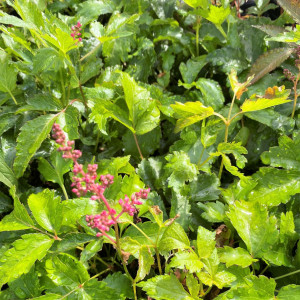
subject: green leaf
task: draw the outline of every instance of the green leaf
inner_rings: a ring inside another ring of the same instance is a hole
[[[59,115],[57,123],[61,125],[62,130],[67,134],[69,140],[73,140],[79,138],[78,127],[79,127],[79,123],[78,121],[79,117],[79,113],[77,108],[71,105],[70,105],[63,111],[65,112]]]
[[[274,279],[269,279],[265,276],[261,276],[257,277],[253,275],[249,275],[245,278],[245,282],[242,286],[229,290],[229,291],[219,295],[215,300],[227,300],[231,299],[250,300],[274,300],[274,292],[276,284]]]
[[[10,95],[13,99],[15,103],[16,104],[17,104],[12,94],[12,92],[16,87],[17,76],[17,72],[15,68],[13,66],[9,65],[9,62],[7,61],[0,63],[0,72],[1,76],[0,83],[0,91],[9,93]]]
[[[194,58],[189,59],[186,63],[182,62],[180,64],[179,69],[183,79],[185,83],[191,84],[197,77],[200,71],[204,66],[207,62],[206,61],[206,55],[202,55]]]
[[[203,218],[210,222],[215,222],[220,223],[218,222],[223,222],[226,217],[225,212],[225,206],[222,202],[216,201],[218,202],[211,202],[203,204],[204,203],[197,203],[197,206],[203,210],[205,212],[200,215],[203,217]]]
[[[248,76],[250,76],[254,75],[254,77],[251,82],[251,84],[255,83],[257,81],[267,74],[272,71],[279,66],[292,54],[293,50],[293,48],[289,48],[285,47],[286,48],[277,48],[270,50],[266,52],[256,60],[249,72]]]
[[[19,118],[19,116],[18,116],[13,113],[7,112],[9,113],[1,113],[0,118],[0,135],[2,136],[3,133],[7,131],[14,126]]]
[[[0,151],[0,181],[6,185],[10,188],[14,185],[17,185],[17,180],[13,172],[10,168],[6,163],[2,151]]]
[[[290,14],[297,23],[300,23],[300,6],[298,2],[297,1],[285,0],[278,0],[279,5]]]
[[[206,9],[208,8],[210,2],[207,0],[184,0],[185,3],[194,8],[196,8],[200,7]]]
[[[241,145],[240,141],[239,143],[232,142],[230,143],[220,143],[218,146],[218,151],[224,154],[233,154],[234,158],[235,156],[236,163],[239,168],[244,168],[247,161],[247,159],[241,154],[246,154],[248,153],[245,147],[241,146]]]
[[[291,92],[288,90],[284,90],[284,88],[281,90],[276,87],[274,87],[274,89],[275,95],[269,98],[258,98],[253,95],[255,97],[252,97],[244,102],[242,106],[240,107],[243,112],[248,112],[261,110],[274,106],[290,102],[292,100],[286,100]],[[256,100],[252,100],[255,99],[256,97]]]
[[[174,117],[178,119],[176,124],[175,133],[179,132],[181,130],[186,127],[206,118],[214,114],[214,111],[212,107],[205,107],[201,102],[198,101],[194,102],[188,102],[184,103],[176,102],[176,104],[170,104],[173,109],[175,113],[174,112]]]
[[[200,11],[200,15],[203,17],[216,25],[221,25],[227,18],[230,14],[230,8],[228,5],[225,9],[223,6],[218,7],[213,5],[210,5],[209,10],[206,10]]]
[[[260,170],[252,176],[258,183],[255,188],[248,196],[248,198],[250,201],[262,203],[268,206],[277,206],[281,203],[286,203],[290,200],[291,196],[296,194],[300,192],[300,172],[295,170],[288,170],[271,168],[263,167],[265,168],[260,168]]]
[[[144,282],[139,283],[138,286],[143,288],[142,289],[146,292],[148,296],[156,299],[169,300],[192,300],[193,298],[185,291],[183,287],[179,281],[175,276],[176,275],[170,274],[172,275],[162,275],[154,277]]]
[[[174,249],[178,249],[181,250],[190,248],[190,243],[189,239],[183,229],[179,224],[174,222],[175,223],[173,223],[167,227],[158,243],[158,247],[159,251],[165,253],[170,251]]]
[[[11,193],[14,199],[14,211],[8,215],[7,215],[1,220],[0,225],[0,232],[7,231],[20,230],[32,228],[34,224],[29,215],[26,209],[21,203],[19,199],[15,194],[15,187],[14,190],[11,190]]]
[[[132,284],[130,280],[126,275],[121,273],[122,272],[115,272],[111,274],[110,274],[103,280],[107,285],[107,286],[116,291],[119,296],[126,298],[133,299],[134,297],[133,293]]]
[[[244,268],[250,265],[257,260],[252,258],[248,252],[244,249],[239,247],[235,248],[224,246],[224,248],[218,248],[218,252],[219,258],[221,262],[226,263],[227,268],[233,265],[237,265],[242,267]]]
[[[193,274],[187,274],[186,277],[186,284],[190,293],[192,296],[193,297],[197,299],[200,289],[201,286],[200,285],[198,282],[198,281],[194,276]]]
[[[61,153],[57,151],[53,151],[50,157],[51,164],[44,158],[43,157],[39,158],[38,171],[42,174],[46,181],[50,181],[56,183],[57,183],[62,187],[64,186],[64,182],[63,175],[70,171],[71,167],[72,167],[73,163],[71,160],[67,160],[63,158]]]
[[[252,257],[262,257],[264,253],[269,251],[269,249],[273,247],[274,243],[277,239],[279,234],[276,225],[277,221],[275,217],[269,217],[267,208],[258,202],[254,202],[236,201],[234,206],[230,206],[229,210],[227,214],[231,222],[246,245]],[[260,226],[260,224],[264,224],[264,226]]]
[[[188,155],[183,152],[179,152],[176,151],[175,150],[173,154],[169,154],[164,158],[169,162],[164,166],[165,172],[166,170],[166,175],[168,178],[168,186],[177,189],[181,187],[186,184],[184,183],[187,181],[192,181],[195,179],[198,172],[195,164],[190,163],[190,159],[189,159]]]
[[[59,70],[63,67],[64,61],[63,62],[63,57],[59,55],[59,53],[53,48],[42,48],[37,50],[37,52],[33,59],[33,72],[36,74],[54,69],[55,70]]]
[[[35,153],[39,148],[50,132],[55,121],[57,115],[42,115],[35,119],[27,122],[21,129],[21,131],[17,139],[16,156],[14,163],[14,171],[17,178],[22,176],[30,160]]]
[[[62,225],[71,226],[73,227],[76,226],[76,222],[80,220],[83,216],[92,214],[96,214],[99,213],[99,203],[95,201],[93,201],[88,198],[76,198],[78,199],[74,199],[66,200],[62,202],[63,210],[63,218]]]
[[[35,271],[34,267],[32,267],[30,271],[28,273],[24,274],[17,279],[9,283],[9,287],[14,291],[14,293],[18,298],[25,299],[36,297],[40,296],[41,290],[38,276],[38,272]]]
[[[54,240],[50,238],[43,234],[35,233],[37,234],[27,234],[22,236],[21,239],[15,241],[12,245],[12,247],[3,254],[0,259],[0,287],[5,283],[17,278],[21,275],[29,272],[36,260],[41,260],[46,254],[48,250],[51,246],[53,244]]]
[[[277,296],[277,299],[280,300],[295,300],[299,299],[300,293],[300,286],[298,285],[294,285],[290,284],[292,285],[288,285],[281,288]]]
[[[143,246],[140,248],[139,255],[139,266],[135,280],[137,282],[144,279],[147,274],[149,274],[151,267],[154,263],[154,259],[150,250],[147,246]]]
[[[70,255],[66,254],[58,254],[60,255],[54,256],[46,261],[45,268],[47,272],[47,276],[58,286],[67,286],[76,287],[81,284],[88,280],[90,277],[88,273],[83,264]]]
[[[97,239],[97,240],[90,242],[84,249],[81,253],[80,260],[80,261],[84,263],[86,262],[99,252],[102,249],[103,245],[103,239]]]
[[[198,272],[200,272],[203,266],[203,264],[200,260],[200,259],[195,252],[177,252],[170,262],[167,267],[167,271],[171,268],[178,268],[183,270],[186,269],[191,273]]]
[[[160,113],[154,101],[150,98],[150,94],[148,90],[137,85],[134,79],[130,77],[127,73],[121,73],[121,80],[124,91],[125,96],[125,100],[129,111],[129,119],[132,123],[132,126],[137,134],[140,135],[144,134],[152,130],[158,125]]]
[[[202,202],[215,200],[219,198],[220,191],[219,188],[220,183],[219,180],[215,174],[208,174],[200,173],[199,175],[198,173],[197,181],[194,181],[190,183],[189,197],[191,201],[196,202]]]
[[[203,259],[204,266],[205,270],[205,272],[201,272],[197,273],[198,278],[206,285],[210,286],[215,285],[220,289],[221,289],[225,286],[229,286],[230,284],[236,280],[236,279],[235,275],[231,273],[226,270],[225,269],[224,265],[219,264],[219,259],[217,253],[217,249],[214,249],[214,250],[209,258],[207,258]]]
[[[298,133],[293,140],[287,136],[280,136],[278,140],[278,146],[272,147],[267,151],[262,154],[261,157],[263,163],[275,167],[281,167],[287,169],[298,169],[299,171],[300,165],[300,136]]]
[[[198,254],[200,258],[206,258],[210,257],[213,252],[214,251],[216,242],[215,241],[216,233],[208,230],[203,227],[199,226],[197,232],[197,248]]]
[[[28,204],[31,211],[35,219],[40,226],[45,229],[55,234],[59,232],[62,222],[62,206],[60,202],[60,197],[54,197],[54,191],[46,189],[42,192],[37,194],[31,194],[28,199]]]

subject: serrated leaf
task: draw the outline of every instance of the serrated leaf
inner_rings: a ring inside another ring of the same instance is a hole
[[[98,239],[96,240],[91,242],[86,246],[82,252],[81,251],[80,261],[84,263],[86,262],[95,255],[102,249],[103,245],[103,239]]]
[[[121,73],[121,80],[124,91],[125,96],[125,100],[129,111],[129,119],[132,123],[132,126],[137,134],[141,135],[146,133],[152,130],[158,125],[159,119],[160,114],[155,102],[150,98],[150,94],[147,89],[141,87],[136,83],[134,79],[130,77],[127,73]]]
[[[278,233],[276,223],[277,221],[275,217],[269,217],[267,208],[260,203],[254,202],[236,201],[234,205],[230,206],[229,210],[227,214],[231,222],[246,245],[252,257],[262,257],[264,253],[268,251],[274,244],[278,237]],[[260,226],[260,224],[264,224],[264,226]]]
[[[167,269],[174,268],[178,268],[183,270],[186,269],[190,271],[191,272],[189,273],[200,272],[203,266],[203,264],[200,260],[200,259],[195,252],[177,252],[168,265]]]
[[[17,139],[16,156],[14,163],[14,171],[17,178],[22,176],[30,160],[35,153],[39,148],[46,137],[47,137],[51,130],[56,118],[56,115],[42,115],[35,119],[27,122],[21,129],[21,131]]]
[[[279,146],[272,147],[267,151],[262,153],[261,158],[263,163],[275,167],[281,167],[287,169],[300,169],[300,134],[293,139],[293,140],[287,136],[280,136],[278,140]]]
[[[83,283],[89,279],[90,277],[88,273],[83,264],[70,255],[66,254],[58,254],[60,255],[54,256],[46,261],[45,268],[47,272],[47,276],[57,285],[77,287],[78,285]]]
[[[299,1],[291,0],[278,0],[279,5],[283,7],[293,18],[297,23],[300,23],[300,6],[298,2]]]
[[[0,151],[0,181],[10,188],[14,185],[17,185],[17,180],[13,172],[7,164],[6,165],[5,159],[1,150]]]
[[[137,282],[144,279],[147,274],[149,274],[151,267],[154,263],[154,259],[152,255],[151,251],[147,246],[143,246],[140,248],[139,255],[139,266],[135,280]]]
[[[250,265],[257,260],[252,258],[248,252],[244,249],[239,247],[235,248],[225,246],[222,248],[218,248],[218,252],[219,258],[221,262],[226,263],[227,268],[233,265],[237,265],[242,267],[244,268]]]
[[[38,276],[38,272],[36,272],[34,267],[32,267],[30,271],[17,279],[9,283],[9,287],[13,290],[15,295],[20,298],[23,299],[36,297],[40,295],[41,291],[40,284]]]
[[[4,253],[0,259],[0,284],[1,286],[5,283],[17,278],[21,275],[28,272],[36,260],[41,260],[46,254],[48,250],[51,246],[53,244],[54,240],[43,234],[36,233],[34,234],[27,234],[22,236],[21,239],[15,241],[12,245],[13,247],[8,250]]]
[[[238,100],[239,100],[244,92],[247,91],[247,88],[246,88],[250,83],[253,78],[254,77],[249,77],[245,82],[241,83],[238,82],[237,74],[236,70],[232,69],[230,74],[229,75],[229,79],[231,87]]]
[[[142,288],[147,294],[148,296],[156,299],[167,300],[192,300],[193,298],[186,292],[181,284],[177,278],[172,274],[170,275],[163,275],[157,276],[148,280],[144,282],[139,283],[138,286]]]
[[[214,232],[212,232],[201,226],[199,226],[197,232],[197,248],[198,254],[200,258],[206,258],[210,257],[213,252],[214,251],[216,242],[215,241],[216,233]]]
[[[280,300],[298,300],[300,295],[300,285],[296,285],[293,284],[289,285],[288,285],[281,288],[277,296],[277,299]]]
[[[15,100],[12,95],[12,91],[16,88],[17,75],[17,71],[16,70],[13,66],[9,65],[9,62],[7,61],[0,63],[0,72],[1,76],[0,83],[0,91],[1,91],[9,93],[15,102],[17,104]]]
[[[194,8],[196,8],[200,7],[206,9],[207,9],[209,5],[209,1],[207,0],[184,0],[185,3]]]
[[[168,162],[164,167],[165,171],[166,169],[166,174],[168,178],[168,185],[169,187],[173,187],[174,189],[178,189],[184,185],[186,181],[191,181],[195,179],[198,172],[195,164],[190,163],[190,160],[187,154],[186,155],[183,151],[179,152],[175,151],[174,152],[173,154],[168,154],[165,158]]]
[[[218,222],[223,222],[226,216],[225,213],[225,206],[222,202],[216,201],[218,202],[209,202],[204,204],[202,203],[197,203],[197,206],[203,210],[205,212],[200,215],[204,218],[204,219],[210,222],[215,222],[220,223]]]
[[[26,209],[15,194],[15,189],[14,187],[11,191],[14,201],[14,208],[13,212],[3,218],[0,223],[0,232],[5,231],[21,230],[26,229],[32,228],[34,224],[29,215]]]
[[[66,200],[62,202],[63,210],[63,218],[62,225],[71,226],[75,226],[77,221],[79,221],[82,217],[86,215],[95,214],[99,213],[99,208],[100,210],[99,204],[98,202],[90,200],[89,198],[78,198],[76,199],[72,199]]]
[[[230,143],[220,143],[218,146],[218,150],[220,153],[227,154],[233,154],[234,158],[235,156],[237,166],[240,168],[244,168],[247,161],[247,159],[241,154],[247,154],[248,152],[246,148],[242,146],[240,142],[238,143],[232,142]]]
[[[231,299],[250,300],[274,300],[274,293],[276,284],[274,279],[270,279],[264,276],[257,277],[253,275],[248,275],[244,280],[244,284],[239,287],[229,290],[229,291],[219,295],[215,300],[227,300]]]
[[[48,231],[52,232],[56,234],[59,232],[62,222],[62,206],[60,202],[60,197],[54,197],[54,191],[46,189],[42,192],[37,194],[31,194],[28,199],[28,204],[31,211],[35,219],[40,226]]]
[[[212,115],[213,115],[214,111],[212,107],[205,107],[201,102],[197,101],[195,102],[188,102],[184,103],[176,102],[176,104],[171,104],[171,106],[175,112],[174,116],[178,119],[176,124],[175,133],[179,132],[181,130],[186,127],[206,118]]]
[[[253,65],[248,75],[249,76],[255,75],[251,82],[252,85],[254,83],[267,74],[272,71],[279,66],[292,54],[293,50],[292,48],[277,48],[268,51],[258,58]]]
[[[263,203],[268,206],[276,206],[282,203],[286,203],[290,200],[291,196],[296,194],[300,192],[300,172],[297,170],[289,170],[270,168],[264,167],[259,170],[253,177],[258,183],[255,188],[248,196],[248,198],[250,201]]]
[[[159,251],[165,253],[170,251],[174,249],[180,249],[178,250],[188,249],[190,246],[190,242],[186,234],[183,229],[179,224],[174,222],[175,223],[173,223],[167,227],[158,244],[158,247]]]
[[[187,274],[186,277],[186,284],[190,293],[192,296],[193,297],[197,299],[200,289],[200,285],[198,281],[194,276],[193,274]]]
[[[103,280],[107,285],[109,287],[117,292],[121,297],[132,299],[134,298],[132,286],[130,279],[124,274],[120,272],[115,272],[111,274],[110,274]]]
[[[218,7],[213,5],[210,5],[209,10],[206,10],[200,11],[200,15],[209,21],[215,24],[216,25],[220,25],[226,20],[230,13],[230,8],[228,5],[225,9],[223,6]]]
[[[179,67],[180,72],[185,83],[187,83],[191,84],[197,77],[200,71],[204,66],[207,62],[206,61],[206,55],[203,55],[198,57],[189,59],[186,63],[182,62],[181,63]]]

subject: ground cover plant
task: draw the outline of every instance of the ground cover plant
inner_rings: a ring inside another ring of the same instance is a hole
[[[0,2],[0,241],[0,299],[160,299],[169,300],[186,299],[295,300],[300,298],[300,120],[299,116],[300,42],[300,7],[298,1],[160,0],[51,0],[7,0]]]

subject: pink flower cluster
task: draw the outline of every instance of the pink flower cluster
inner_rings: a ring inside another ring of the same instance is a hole
[[[96,233],[98,237],[104,235],[115,243],[115,241],[105,232],[108,232],[111,225],[116,224],[121,216],[125,213],[132,216],[137,212],[136,205],[141,205],[142,203],[141,199],[147,199],[150,189],[142,189],[138,192],[132,194],[130,198],[126,195],[125,195],[124,199],[120,199],[119,203],[122,209],[120,213],[116,216],[116,210],[111,207],[104,195],[105,190],[113,183],[114,177],[111,175],[101,175],[99,179],[101,183],[97,182],[97,172],[98,164],[89,164],[87,167],[87,172],[84,172],[83,165],[78,163],[77,161],[82,155],[81,151],[73,149],[74,141],[70,141],[66,142],[66,138],[64,133],[58,124],[53,124],[53,137],[60,146],[57,150],[63,152],[62,158],[70,159],[74,161],[72,182],[71,186],[73,187],[72,191],[79,197],[84,196],[89,192],[91,195],[91,200],[96,200],[100,202],[102,201],[107,209],[96,215],[87,215],[86,218],[87,225],[93,228],[97,228],[100,232]]]
[[[82,26],[80,22],[78,21],[79,22],[75,25],[71,27],[71,37],[74,39],[72,40],[76,40],[76,43],[79,42],[83,41],[82,40],[81,36],[81,32],[80,32],[82,28],[81,28]]]

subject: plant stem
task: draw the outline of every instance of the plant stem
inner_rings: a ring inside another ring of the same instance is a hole
[[[294,98],[293,109],[291,117],[293,120],[296,108],[297,100],[298,96],[297,91],[297,86],[300,76],[300,72],[299,72],[295,81],[294,82]]]
[[[60,185],[66,200],[69,200],[67,192],[65,188],[64,184],[62,184]]]
[[[65,99],[65,89],[63,77],[62,71],[61,68],[59,72],[60,72],[61,90],[62,88],[62,103],[64,107],[66,106]]]
[[[143,161],[144,158],[141,151],[137,138],[136,134],[134,132],[133,134],[134,138],[138,151],[141,158]]]
[[[162,272],[162,270],[161,263],[158,249],[157,248],[156,246],[155,249],[157,261],[159,272],[160,275],[164,274]]]
[[[300,268],[299,270],[292,272],[286,274],[278,277],[274,278],[274,280],[278,280],[284,278],[295,274],[300,273]]]
[[[199,32],[201,20],[201,17],[199,16],[197,16],[196,21],[196,55],[198,58],[199,54]]]
[[[7,90],[9,94],[13,100],[16,105],[18,104],[15,98],[10,90]]]
[[[137,300],[136,286],[136,282],[134,280],[132,286],[133,286],[134,298],[136,300]]]
[[[265,271],[269,268],[269,265],[267,265],[262,271],[259,275],[263,275]]]
[[[118,225],[116,222],[114,225],[116,239],[116,243],[117,251],[119,255],[125,272],[129,279],[134,283],[134,281],[127,268],[126,262],[124,261],[123,256],[121,250],[120,243],[119,232]]]
[[[225,131],[224,142],[227,143],[228,139],[228,135],[230,123],[231,123],[231,119],[230,119],[233,107],[236,97],[236,93],[234,93],[234,95],[232,99],[228,114],[227,119],[225,123]],[[218,176],[219,180],[221,180],[222,173],[224,165],[224,159],[222,156],[222,159]],[[235,114],[234,118],[236,116]]]
[[[211,285],[209,288],[208,286],[208,288],[202,296],[203,297],[204,297],[211,291],[212,287]]]

